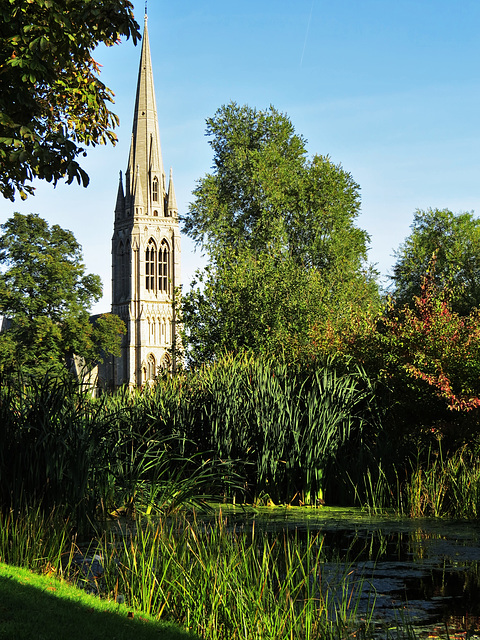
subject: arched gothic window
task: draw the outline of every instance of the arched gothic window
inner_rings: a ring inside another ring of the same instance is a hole
[[[170,356],[167,352],[163,357],[160,363],[160,367],[163,371],[167,371],[170,370],[172,365]]]
[[[115,294],[118,300],[129,296],[129,284],[130,262],[130,245],[128,241],[125,246],[121,240],[117,248],[117,252],[115,274],[115,281],[114,285],[115,289]]]
[[[151,380],[155,379],[156,375],[156,369],[155,358],[153,354],[149,354],[147,358],[147,380]]]
[[[157,177],[154,177],[152,184],[152,196],[153,202],[158,202],[159,200],[159,182]]]
[[[169,271],[170,253],[167,241],[163,240],[160,247],[159,256],[158,263],[159,261],[159,291],[167,293],[169,290],[169,278],[170,276]]]
[[[148,243],[145,256],[145,286],[148,291],[155,291],[156,259],[156,247],[154,242],[152,238],[151,238]]]

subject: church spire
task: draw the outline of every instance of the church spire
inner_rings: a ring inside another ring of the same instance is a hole
[[[142,179],[139,183],[135,178],[135,192],[127,194],[134,197],[135,202],[129,202],[132,210],[142,202],[144,216],[152,213],[152,184],[155,179],[161,190],[159,202],[165,197],[165,180],[162,161],[152,67],[147,22],[147,15],[145,15],[144,30],[135,104],[131,147],[127,172],[131,181],[138,171]]]
[[[172,175],[168,184],[163,167],[146,15],[141,49],[131,141],[125,180],[120,177],[115,210],[114,232],[112,238],[112,312],[122,318],[128,329],[122,341],[121,354],[106,366],[104,376],[113,387],[125,384],[141,386],[152,383],[160,369],[175,368],[175,337],[178,326],[176,321],[175,290],[181,283],[181,247],[178,214]]]

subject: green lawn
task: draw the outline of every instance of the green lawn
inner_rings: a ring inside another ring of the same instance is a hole
[[[189,634],[175,626],[160,623],[145,615],[133,612],[124,605],[102,600],[53,577],[41,576],[28,571],[0,563],[0,639],[17,640],[61,640],[65,638],[69,640],[124,640],[195,640],[197,636]]]

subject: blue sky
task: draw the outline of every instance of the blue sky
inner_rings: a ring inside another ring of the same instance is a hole
[[[212,158],[205,134],[205,119],[213,115],[220,105],[233,101],[262,109],[272,105],[289,116],[298,132],[307,139],[309,153],[326,154],[349,171],[361,187],[362,212],[356,223],[371,235],[370,261],[386,276],[394,263],[393,252],[408,234],[414,210],[435,207],[480,214],[480,111],[479,48],[480,2],[467,0],[296,0],[245,0],[241,3],[216,0],[177,0],[173,2],[149,0],[148,22],[165,170],[172,166],[180,213],[187,209],[196,180],[210,170]],[[14,211],[32,212],[72,230],[83,247],[87,271],[102,275],[105,296],[93,311],[110,309],[110,247],[118,174],[127,164],[140,49],[127,41],[112,48],[99,47],[95,57],[103,65],[101,78],[116,94],[114,110],[120,117],[117,146],[91,148],[84,165],[91,178],[90,187],[38,184],[37,194],[25,202],[0,200],[0,222],[4,222]],[[203,259],[185,237],[181,248],[184,288]],[[143,25],[144,2],[134,2],[137,21]]]

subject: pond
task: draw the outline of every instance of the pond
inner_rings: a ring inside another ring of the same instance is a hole
[[[480,638],[480,523],[434,519],[410,519],[391,516],[370,516],[360,510],[323,507],[318,509],[280,508],[276,507],[242,511],[238,509],[227,511],[227,521],[236,528],[255,529],[272,535],[282,531],[300,536],[319,532],[323,537],[323,547],[333,562],[325,562],[323,581],[334,583],[340,567],[349,574],[353,600],[357,599],[359,615],[371,609],[371,603],[375,602],[374,622],[392,627],[398,624],[413,625],[416,637]]]

